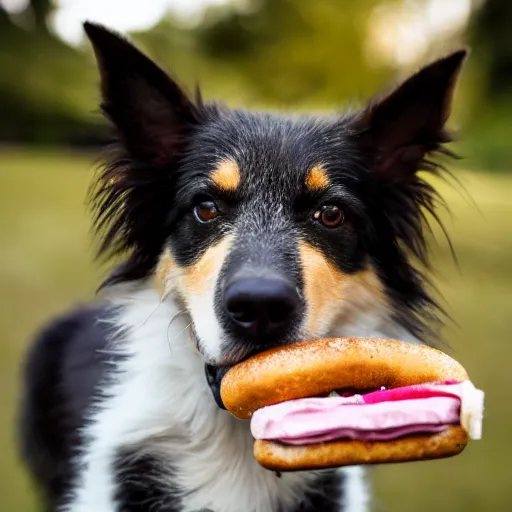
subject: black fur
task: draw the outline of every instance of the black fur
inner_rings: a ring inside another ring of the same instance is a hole
[[[343,491],[339,492],[343,487],[343,475],[328,473],[319,478],[315,492],[308,493],[303,501],[294,512],[340,512],[340,503],[343,503],[345,498]]]
[[[167,460],[163,460],[160,456],[143,447],[136,447],[119,452],[114,463],[113,472],[117,486],[115,493],[115,499],[119,505],[116,512],[145,512],[149,511],[168,512],[180,512],[181,502],[180,494],[184,490],[172,486],[174,479],[174,469]],[[328,472],[318,478],[315,491],[305,494],[304,499],[293,509],[281,509],[277,512],[339,512],[341,493],[341,475]],[[211,510],[197,512],[223,512]],[[281,477],[276,473],[276,478]]]
[[[27,361],[22,375],[24,392],[19,423],[19,427],[22,455],[29,467],[48,506],[48,511],[53,511],[68,488],[74,475],[71,460],[81,445],[80,429],[86,421],[86,414],[94,396],[100,392],[98,387],[104,374],[106,361],[110,361],[115,357],[105,353],[109,328],[103,321],[111,319],[115,312],[104,305],[80,307],[54,321],[40,333],[27,357]]]
[[[116,512],[144,512],[148,511],[171,512],[180,512],[181,508],[180,490],[172,488],[170,482],[175,481],[173,468],[164,460],[157,455],[147,451],[142,447],[135,447],[130,449],[126,449],[117,454],[112,470],[117,485],[115,493],[115,500],[119,505]]]

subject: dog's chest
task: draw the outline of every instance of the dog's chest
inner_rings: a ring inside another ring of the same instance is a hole
[[[200,437],[196,430],[195,439],[191,440],[189,449],[183,450],[184,456],[176,460],[176,481],[181,490],[183,512],[196,512],[203,509],[209,509],[215,512],[285,512],[308,511],[309,491],[321,492],[319,486],[325,479],[311,472],[277,474],[261,467],[255,460],[252,453],[253,440],[247,426],[243,423],[226,416],[220,410],[214,430]],[[342,491],[336,487],[334,496],[330,495],[330,500],[336,501]]]

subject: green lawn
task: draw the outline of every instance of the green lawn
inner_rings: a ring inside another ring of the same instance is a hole
[[[508,436],[512,431],[512,406],[509,394],[512,390],[512,347],[510,334],[512,322],[512,176],[489,176],[461,172],[461,177],[477,208],[456,189],[442,186],[453,214],[447,221],[459,258],[459,268],[451,262],[446,244],[440,237],[435,253],[435,264],[439,271],[438,284],[455,324],[446,327],[446,338],[451,346],[450,353],[466,366],[475,383],[487,392],[487,407],[483,441],[471,443],[462,456],[446,460],[375,468],[376,492],[375,511],[404,512],[459,511],[507,511],[512,504],[512,473],[508,468],[512,453]],[[95,156],[22,150],[1,150],[0,155],[0,327],[2,336],[0,346],[0,452],[3,456],[0,466],[0,511],[28,512],[37,510],[30,486],[16,458],[14,416],[18,399],[19,363],[32,334],[50,315],[60,312],[72,302],[85,299],[92,294],[100,276],[100,270],[93,265],[91,244],[88,236],[89,220],[84,208],[85,191],[90,179]]]

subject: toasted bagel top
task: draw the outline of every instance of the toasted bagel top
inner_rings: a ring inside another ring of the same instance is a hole
[[[407,386],[417,384],[450,380],[461,381],[469,379],[465,369],[456,361],[446,354],[434,348],[395,340],[370,338],[335,338],[300,343],[274,348],[254,356],[231,368],[224,377],[221,384],[221,396],[227,410],[240,419],[249,419],[255,411],[265,406],[289,400],[320,395],[339,389],[354,389],[360,391]]]

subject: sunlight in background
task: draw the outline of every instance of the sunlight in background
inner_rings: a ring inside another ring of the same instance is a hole
[[[84,37],[82,23],[87,20],[102,23],[119,32],[142,31],[150,28],[158,22],[165,14],[170,13],[183,20],[191,20],[198,16],[207,6],[226,4],[233,0],[88,0],[57,0],[55,3],[57,8],[52,21],[52,26],[59,36],[67,42],[73,45],[80,44]],[[18,14],[24,11],[29,4],[29,0],[0,0],[0,4],[9,14]]]
[[[165,14],[170,13],[184,19],[189,19],[199,15],[207,6],[225,4],[230,0],[145,0],[141,1],[119,0],[58,0],[57,4],[58,8],[53,18],[53,27],[62,38],[71,44],[79,44],[83,38],[82,22],[86,20],[102,23],[115,30],[122,32],[139,31],[149,29],[159,21]]]
[[[463,28],[468,22],[471,12],[472,0],[404,0],[396,3],[385,3],[375,8],[373,15],[368,19],[368,35],[366,44],[369,61],[375,59],[399,65],[407,65],[412,63],[427,50],[430,42],[439,38],[446,38]],[[169,12],[184,22],[190,22],[197,18],[208,6],[235,3],[241,4],[243,0],[145,0],[141,1],[121,0],[56,0],[57,8],[53,16],[52,25],[57,34],[69,44],[76,45],[81,43],[84,36],[82,26],[83,21],[88,20],[98,22],[120,32],[142,31],[150,28]],[[28,6],[28,0],[0,0],[0,4],[10,13],[15,14],[22,12]]]
[[[12,14],[17,14],[22,12],[26,9],[29,4],[29,0],[0,0],[0,5],[8,12]]]
[[[432,41],[437,40],[445,40],[465,27],[469,21],[472,7],[472,0],[404,0],[401,6],[385,4],[376,8],[368,23],[368,31],[367,50],[372,56],[394,64],[407,65],[412,63],[429,48]]]

